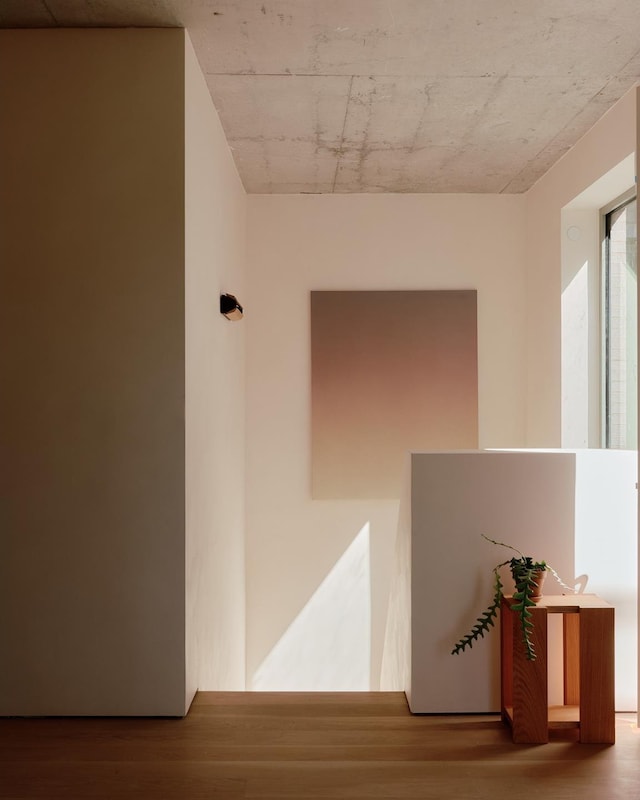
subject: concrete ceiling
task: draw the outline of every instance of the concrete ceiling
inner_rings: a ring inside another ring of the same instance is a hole
[[[543,174],[640,78],[640,5],[637,0],[257,0],[0,0],[0,27],[184,26],[188,29],[246,190],[251,193],[417,192],[524,192]]]

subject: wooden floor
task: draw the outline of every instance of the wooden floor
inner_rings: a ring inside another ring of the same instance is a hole
[[[497,716],[411,716],[402,693],[322,694],[205,693],[198,695],[186,719],[0,719],[0,799],[37,798],[52,800],[128,799],[189,800],[209,798],[267,798],[283,800],[298,798],[413,798],[445,800],[512,800],[534,791],[547,800],[640,800],[640,737],[633,714],[617,715],[615,746],[583,745],[565,737],[540,746],[513,745]]]

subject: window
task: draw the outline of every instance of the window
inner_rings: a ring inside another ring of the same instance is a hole
[[[637,449],[637,242],[636,201],[634,197],[617,203],[616,207],[604,214],[603,261],[604,338],[603,345],[604,380],[603,393],[604,424],[604,444],[607,448],[622,449]]]

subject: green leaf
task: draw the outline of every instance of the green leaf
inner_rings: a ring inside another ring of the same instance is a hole
[[[502,596],[503,596],[503,587],[497,566],[494,570],[494,596],[491,604],[480,617],[478,617],[470,632],[463,637],[456,643],[451,652],[452,655],[463,652],[467,647],[472,648],[473,642],[480,638],[484,638],[484,634],[494,627]]]

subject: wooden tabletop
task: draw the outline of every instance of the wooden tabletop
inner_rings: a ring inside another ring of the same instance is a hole
[[[577,613],[583,608],[611,608],[612,606],[601,598],[594,594],[575,594],[571,595],[543,595],[536,607],[543,607],[547,609],[549,613]],[[505,600],[511,605],[515,602],[512,596],[505,596]]]

